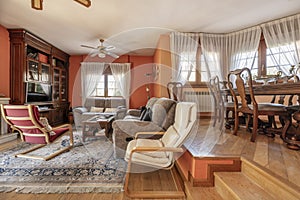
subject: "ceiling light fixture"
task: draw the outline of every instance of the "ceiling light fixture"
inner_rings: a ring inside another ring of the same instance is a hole
[[[32,8],[38,10],[42,10],[43,8],[43,0],[31,0],[31,4]],[[73,1],[77,2],[86,7],[90,7],[91,5],[91,0],[75,0]]]
[[[97,55],[101,58],[105,58],[106,56],[106,54],[101,52]]]
[[[90,7],[91,5],[91,1],[89,0],[73,0],[85,6],[86,7]]]
[[[43,0],[31,0],[31,4],[33,9],[40,10],[44,9],[43,8]]]

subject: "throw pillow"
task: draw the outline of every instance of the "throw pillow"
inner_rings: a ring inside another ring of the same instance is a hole
[[[143,119],[144,115],[145,115],[147,110],[145,106],[143,106],[139,109],[141,110],[140,119],[141,121]]]
[[[152,117],[152,110],[149,108],[148,108],[143,112],[145,112],[141,120],[144,121],[151,121]]]
[[[105,108],[105,111],[103,112],[108,113],[116,113],[117,112],[117,108]]]
[[[100,107],[96,107],[92,106],[90,110],[90,112],[103,112],[104,110],[104,108]]]
[[[46,117],[40,117],[40,121],[43,126],[44,126],[45,130],[49,132],[51,136],[54,135],[56,134],[54,133],[56,132],[52,131],[52,127],[49,125],[48,120]]]

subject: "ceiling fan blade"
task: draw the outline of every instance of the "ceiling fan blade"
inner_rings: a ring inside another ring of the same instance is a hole
[[[95,52],[93,53],[89,56],[94,57],[99,54],[99,52]]]
[[[114,58],[119,58],[119,56],[111,52],[106,52],[106,54]]]
[[[105,47],[105,51],[106,49],[107,51],[115,49],[115,47],[113,46],[109,46]]]
[[[93,49],[97,49],[97,48],[85,45],[79,45],[82,47]]]

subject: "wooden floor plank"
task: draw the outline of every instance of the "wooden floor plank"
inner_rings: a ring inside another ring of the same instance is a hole
[[[282,145],[271,141],[271,142],[268,143],[269,151],[268,149],[269,154],[269,158],[268,163],[266,167],[269,169],[273,169],[273,170],[277,171],[277,174],[284,178],[287,178],[287,171],[286,167],[284,163],[283,155],[281,149],[281,147]],[[271,138],[269,138],[269,140],[274,140]]]
[[[241,156],[242,156],[248,159],[253,160],[254,158],[256,147],[256,143],[250,141],[250,139],[251,135],[249,134],[250,135],[242,134],[244,135],[243,139],[246,140],[245,145],[245,147],[243,148],[241,152]]]
[[[161,187],[162,185],[161,189],[164,190],[168,191],[175,190],[176,190],[175,186],[174,181],[169,170],[168,171],[164,170],[159,170],[159,178],[161,181]]]
[[[256,140],[256,148],[254,158],[253,160],[262,166],[267,166],[268,164],[268,159],[269,161],[268,154],[268,138],[266,137],[264,137],[259,140]]]
[[[142,173],[140,174],[142,178],[143,184],[144,182],[142,190],[145,191],[153,191],[152,177],[152,173],[150,172],[145,172],[147,173]]]
[[[241,136],[237,137],[237,139],[235,143],[229,148],[229,154],[233,155],[237,155],[239,153],[237,152],[242,152],[245,147],[249,141],[246,141],[248,140],[244,138],[247,138],[246,134],[242,134]]]
[[[300,186],[300,178],[299,180],[300,174],[300,156],[299,151],[293,151],[289,149],[285,146],[281,146],[281,150],[283,153],[283,158],[284,162],[283,164],[287,170],[287,179],[291,182],[299,186]],[[275,173],[277,173],[276,171]]]
[[[161,170],[158,170],[153,173],[152,174],[151,178],[152,186],[154,191],[157,191],[162,189],[162,184],[160,180],[160,178],[159,171]]]

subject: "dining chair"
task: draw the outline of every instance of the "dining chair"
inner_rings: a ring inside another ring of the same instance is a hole
[[[177,101],[182,101],[183,99],[183,84],[180,82],[169,82],[168,84],[167,82],[167,87],[169,98],[174,100]]]
[[[231,93],[234,99],[235,115],[235,123],[233,135],[237,135],[238,130],[239,126],[239,120],[237,120],[240,113],[244,113],[247,117],[247,121],[246,126],[249,127],[250,117],[252,117],[253,123],[251,141],[255,142],[258,129],[259,116],[262,115],[271,116],[275,116],[277,115],[283,117],[288,117],[287,110],[285,106],[281,104],[269,103],[257,103],[252,83],[252,77],[250,69],[246,68],[242,68],[244,69],[239,69],[232,71],[228,74],[228,85]],[[239,100],[241,104],[239,106]]]
[[[220,85],[219,77],[217,76],[213,76],[209,81],[208,83],[209,89],[213,98],[214,103],[213,122],[213,127],[215,127],[217,120],[220,124],[220,125],[219,129],[222,130],[224,122],[224,111],[226,107],[226,110],[228,106],[234,107],[233,102],[230,106],[228,102],[225,102],[221,92]],[[227,112],[226,114],[226,123],[228,119],[228,117]]]
[[[13,132],[16,131],[20,133],[21,140],[34,145],[32,148],[23,152],[16,154],[15,157],[21,157],[35,159],[47,160],[51,159],[60,154],[67,151],[73,147],[73,137],[72,128],[70,124],[66,124],[52,128],[45,120],[41,121],[39,116],[39,112],[37,107],[33,105],[5,105],[1,104],[1,110],[2,116],[5,121],[9,125]],[[61,148],[58,150],[51,153],[46,152],[46,155],[29,155],[28,153],[32,152],[43,147],[52,143],[64,134],[68,134],[70,139],[69,145]]]
[[[222,94],[225,110],[225,125],[226,129],[230,129],[232,124],[234,121],[234,100],[232,96],[233,95],[229,95],[225,92],[226,93]],[[221,82],[223,86],[222,89],[226,90],[230,89],[228,87],[228,83],[227,81],[223,81]]]
[[[159,133],[163,135],[161,139],[148,139],[138,138],[144,134],[150,134],[147,132],[137,133],[135,139],[129,142],[126,152],[125,159],[128,163],[128,167],[125,179],[124,190],[126,195],[132,198],[154,198],[152,199],[161,198],[185,198],[185,194],[182,187],[178,183],[178,179],[176,182],[176,177],[172,174],[175,180],[177,190],[171,191],[135,191],[128,189],[132,164],[136,164],[149,167],[152,167],[156,169],[163,169],[172,171],[176,157],[175,153],[183,153],[182,145],[185,143],[186,139],[196,131],[195,125],[197,120],[197,107],[195,102],[179,102],[176,107],[175,120],[174,124],[167,129],[165,133]]]
[[[290,107],[291,106],[293,106],[293,100],[295,95],[289,95],[289,97],[286,96],[288,95],[273,95],[273,97],[270,103],[276,103],[283,104]],[[298,82],[299,80],[298,76],[294,75],[288,75],[286,76],[282,76],[277,78],[275,82],[275,84],[281,84],[294,82]],[[276,119],[275,121],[275,116],[268,116],[268,117],[270,124],[273,124],[273,127],[276,128],[277,128]],[[288,101],[286,103],[285,101],[288,97]]]

